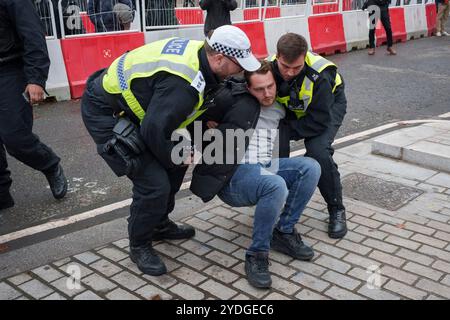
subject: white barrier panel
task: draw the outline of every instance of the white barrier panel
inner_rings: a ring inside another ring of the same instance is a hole
[[[203,25],[198,27],[191,27],[170,29],[160,30],[154,30],[145,32],[145,43],[148,43],[172,37],[176,37],[185,38],[193,40],[205,40]]]
[[[244,21],[244,13],[243,9],[239,8],[238,8],[233,11],[230,12],[230,15],[232,23],[240,22]]]
[[[408,40],[415,38],[419,38],[427,36],[428,32],[426,13],[425,5],[412,5],[410,6],[405,6],[404,9],[405,20],[405,24]]]
[[[50,96],[55,97],[57,101],[63,101],[71,99],[70,89],[69,85],[64,61],[61,48],[60,40],[54,39],[51,40],[47,39],[46,41],[50,59],[51,62],[50,67],[48,79],[46,83],[46,89],[50,95]]]
[[[311,47],[307,17],[287,17],[283,18],[279,18],[269,19],[264,21],[264,25],[266,41],[267,48],[269,56],[276,53],[276,45],[280,37],[286,33],[291,32],[297,33],[305,37],[310,47]]]
[[[301,4],[303,5],[284,5],[280,7],[280,13],[281,17],[304,16],[306,15],[306,9],[307,5],[305,4]]]
[[[356,48],[359,49],[364,49],[368,46],[369,42],[368,36],[369,32],[368,21],[368,11],[342,11],[345,38],[347,46],[347,51],[350,51]]]

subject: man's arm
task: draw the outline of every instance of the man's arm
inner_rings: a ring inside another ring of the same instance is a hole
[[[305,116],[299,119],[289,121],[289,122],[294,134],[292,138],[296,140],[312,137],[319,135],[329,126],[331,119],[331,109],[335,99],[332,91],[335,81],[336,70],[333,67],[322,72],[321,76],[314,86],[313,98],[307,109]]]
[[[141,134],[148,148],[163,166],[168,169],[176,166],[172,161],[171,156],[172,150],[175,144],[171,139],[172,134],[191,113],[198,101],[198,92],[185,80],[177,76],[172,75],[168,75],[161,78],[154,86],[154,93],[147,109],[146,114],[141,125]]]
[[[31,103],[37,102],[44,93],[38,93],[39,89],[34,87],[38,85],[41,89],[45,88],[45,84],[47,79],[50,65],[44,32],[40,19],[32,2],[28,0],[9,0],[7,4],[6,8],[17,31],[17,33],[23,44],[23,53],[24,71],[26,79],[28,85],[35,85],[30,87],[32,89],[30,93]]]

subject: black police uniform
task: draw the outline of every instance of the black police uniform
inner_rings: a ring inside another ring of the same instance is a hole
[[[292,111],[288,111],[287,117],[291,125],[291,140],[297,140],[304,139],[306,151],[305,156],[311,157],[318,161],[321,166],[322,172],[318,185],[320,191],[327,204],[330,215],[329,235],[333,237],[341,237],[346,233],[345,218],[345,208],[343,204],[342,187],[338,167],[333,158],[334,150],[332,144],[346,114],[347,102],[344,89],[345,87],[344,82],[337,87],[333,94],[332,89],[335,85],[335,81],[337,69],[334,67],[327,67],[315,81],[313,95],[311,102],[304,117],[297,119]],[[305,67],[301,73],[294,79],[288,83],[284,81],[279,71],[276,63],[274,61],[275,76],[278,86],[279,96],[291,96],[292,93],[297,96],[307,72]],[[338,232],[333,232],[334,228]]]
[[[32,0],[0,0],[0,147],[0,210],[2,206],[1,200],[10,199],[9,190],[11,183],[10,172],[7,168],[6,151],[20,161],[36,170],[42,171],[47,176],[56,172],[59,167],[60,158],[32,132],[33,120],[32,107],[25,99],[23,95],[25,89],[28,84],[35,84],[45,88],[45,83],[47,79],[50,64],[43,29]],[[58,196],[63,196],[64,191],[59,190]]]
[[[133,93],[146,113],[142,122],[138,128],[146,149],[140,157],[141,166],[132,172],[127,172],[127,166],[122,157],[115,152],[110,152],[108,145],[114,137],[113,129],[119,120],[113,116],[116,104],[127,106],[121,95],[117,96],[106,93],[102,85],[102,81],[105,71],[100,70],[89,78],[85,92],[82,99],[82,116],[86,127],[97,145],[97,151],[107,163],[117,176],[127,175],[133,183],[133,202],[130,208],[130,215],[128,228],[131,247],[151,246],[152,239],[155,240],[155,228],[168,220],[168,214],[173,210],[175,202],[175,195],[179,190],[185,174],[187,167],[175,165],[172,161],[171,153],[175,143],[171,141],[171,135],[188,116],[198,101],[198,92],[185,80],[178,76],[165,72],[159,72],[149,78],[137,78],[132,81],[131,86]],[[218,85],[218,81],[210,69],[204,49],[200,49],[199,53],[200,67],[206,82],[205,92]],[[139,126],[139,121],[127,107],[122,107],[126,114],[135,124]]]

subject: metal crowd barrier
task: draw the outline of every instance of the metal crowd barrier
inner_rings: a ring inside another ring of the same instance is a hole
[[[89,35],[96,33],[106,34],[113,33],[160,30],[202,26],[206,13],[199,6],[199,0],[110,0],[112,4],[129,2],[133,6],[134,19],[129,29],[125,29],[119,22],[114,11],[103,12],[98,4],[101,0],[33,0],[48,38],[62,38]],[[305,0],[238,0],[238,8],[232,14],[232,23],[263,21],[281,17],[301,17],[320,14],[326,14],[330,12],[344,12],[361,10],[365,0],[312,0],[310,4]],[[390,7],[401,7],[434,3],[434,0],[392,0]],[[105,26],[104,19],[108,20],[111,24]]]

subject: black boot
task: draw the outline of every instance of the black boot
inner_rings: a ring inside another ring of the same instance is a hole
[[[66,195],[68,186],[66,177],[65,176],[62,167],[58,164],[56,168],[54,170],[45,172],[44,173],[50,186],[53,196],[57,199],[61,199]]]
[[[139,270],[148,275],[157,276],[167,273],[167,270],[165,265],[150,245],[146,245],[142,246],[135,246],[137,247],[130,246],[130,257],[133,262],[136,263]]]
[[[0,196],[0,210],[6,209],[10,208],[14,206],[14,201],[12,197],[9,192],[5,192],[7,193],[1,193]]]
[[[157,241],[165,239],[172,240],[187,239],[193,237],[195,234],[195,230],[192,226],[186,225],[178,225],[169,219],[167,220],[155,228],[153,233],[152,240]]]
[[[272,282],[268,267],[269,267],[268,253],[264,252],[258,252],[254,254],[246,254],[245,269],[246,274],[248,282],[253,286],[257,288],[268,288],[271,286]]]
[[[329,220],[328,233],[329,237],[335,239],[343,238],[346,235],[347,231],[346,218],[345,209],[331,209],[329,212],[330,216]]]
[[[284,253],[296,259],[301,260],[307,261],[312,259],[314,255],[314,252],[312,248],[303,243],[302,239],[300,235],[295,228],[292,233],[284,233],[280,232],[277,228],[275,228],[272,235],[271,245],[271,249]]]

